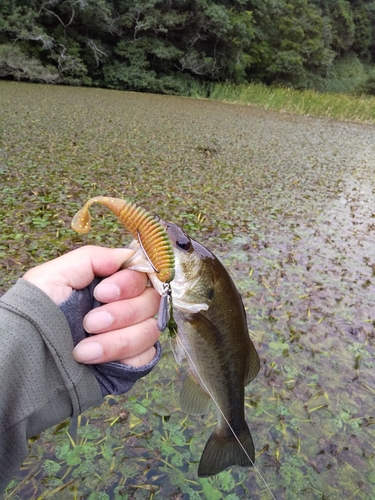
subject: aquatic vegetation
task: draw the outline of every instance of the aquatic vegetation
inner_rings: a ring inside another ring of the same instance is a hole
[[[344,498],[371,500],[374,491],[375,393],[375,278],[373,250],[375,242],[375,129],[372,125],[351,124],[263,111],[255,108],[203,100],[78,88],[54,87],[0,82],[1,127],[0,176],[2,197],[0,211],[0,287],[3,292],[28,267],[85,243],[119,246],[128,241],[115,217],[108,217],[108,211],[95,210],[95,231],[82,237],[70,230],[71,217],[89,197],[101,193],[133,200],[161,217],[173,220],[218,255],[227,266],[244,299],[250,333],[261,358],[261,372],[246,392],[245,401],[257,453],[255,463],[278,499],[337,500]],[[49,430],[30,442],[30,455],[4,497],[76,498],[189,499],[213,498],[265,500],[269,497],[256,471],[234,467],[211,479],[196,479],[201,449],[215,426],[215,410],[203,418],[186,416],[179,408],[180,377],[166,338],[162,338],[164,354],[160,364],[126,396],[107,399],[102,406],[87,412],[80,419]]]

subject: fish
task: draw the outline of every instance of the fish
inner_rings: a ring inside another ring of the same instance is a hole
[[[172,319],[175,331],[171,336],[172,349],[177,362],[181,364],[182,358],[187,357],[189,369],[183,384],[180,396],[181,408],[187,414],[198,415],[207,414],[213,401],[217,409],[217,424],[205,446],[198,467],[198,477],[214,476],[232,465],[253,466],[255,459],[254,443],[245,416],[245,387],[257,376],[260,366],[259,356],[249,336],[245,311],[241,296],[226,268],[214,254],[203,245],[193,239],[177,225],[158,217],[158,221],[165,229],[172,244],[175,265],[174,278],[169,284],[172,304]],[[135,240],[128,246],[135,252],[124,267],[136,270],[146,272],[152,285],[162,297],[162,308],[165,317],[165,284],[158,279],[158,274],[150,265],[139,242]]]

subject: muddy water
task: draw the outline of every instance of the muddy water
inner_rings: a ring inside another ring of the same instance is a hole
[[[263,362],[258,378],[246,389],[246,413],[257,450],[256,464],[277,499],[372,499],[375,494],[374,444],[375,440],[375,332],[375,127],[267,112],[250,107],[173,97],[72,88],[2,83],[0,97],[3,120],[0,176],[4,203],[0,211],[0,266],[4,291],[26,267],[86,242],[120,246],[126,238],[114,220],[102,212],[91,235],[85,238],[70,233],[69,219],[87,198],[100,194],[128,197],[184,227],[191,235],[210,248],[225,262],[244,298],[250,333]],[[212,479],[197,479],[197,461],[215,422],[215,411],[203,419],[185,416],[179,409],[178,395],[180,380],[164,334],[164,356],[159,366],[126,396],[110,400],[71,425],[48,431],[31,445],[30,456],[8,496],[72,498],[73,492],[79,498],[98,492],[96,498],[271,499],[257,472],[234,468]]]

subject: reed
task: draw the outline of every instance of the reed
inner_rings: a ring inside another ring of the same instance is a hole
[[[244,104],[252,104],[264,109],[310,116],[322,116],[345,121],[353,121],[367,123],[375,123],[375,97],[367,95],[353,95],[333,93],[322,93],[312,90],[297,90],[280,86],[266,86],[262,84],[248,84],[236,85],[228,83],[213,83],[204,85],[195,84],[191,91],[191,95],[195,97],[204,97],[225,102]]]

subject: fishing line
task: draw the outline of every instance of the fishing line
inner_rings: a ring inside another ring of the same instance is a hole
[[[185,352],[196,372],[204,388],[210,396],[224,419],[231,431],[237,441],[247,457],[251,463],[254,469],[261,479],[266,487],[271,496],[273,500],[277,500],[276,499],[271,490],[269,486],[259,470],[251,459],[246,450],[240,441],[229,422],[205,383],[199,373],[195,364],[183,343],[178,334],[177,334],[176,338],[177,338],[183,348]]]

